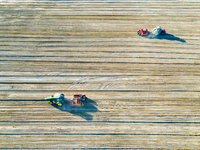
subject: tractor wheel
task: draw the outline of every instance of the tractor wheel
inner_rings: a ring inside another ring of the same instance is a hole
[[[51,106],[53,104],[50,100],[49,103]]]
[[[59,106],[62,106],[62,104],[60,103],[56,104]]]
[[[87,98],[85,94],[84,96],[83,94],[82,99],[85,99],[86,101]]]
[[[139,30],[138,29],[137,33],[140,37],[141,35],[139,32],[141,31]]]
[[[165,32],[162,32],[161,35],[164,36],[165,34]]]
[[[87,103],[87,99],[86,95],[84,95],[82,96],[83,104],[86,104]]]

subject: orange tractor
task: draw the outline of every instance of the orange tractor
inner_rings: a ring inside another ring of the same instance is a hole
[[[77,94],[73,96],[72,102],[72,106],[84,106],[86,103],[87,97],[85,95],[79,94]]]

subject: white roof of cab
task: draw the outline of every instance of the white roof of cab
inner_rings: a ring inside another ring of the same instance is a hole
[[[54,96],[54,98],[60,98],[61,93],[60,95],[60,93],[55,93]]]

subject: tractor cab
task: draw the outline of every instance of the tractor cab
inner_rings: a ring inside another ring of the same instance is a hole
[[[147,29],[142,29],[143,33],[143,34],[147,34],[148,29],[147,31]]]

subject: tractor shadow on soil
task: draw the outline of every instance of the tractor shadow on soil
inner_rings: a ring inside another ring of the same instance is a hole
[[[173,41],[178,41],[183,43],[187,43],[186,42],[185,40],[175,36],[171,34],[166,33],[165,35],[161,35],[157,36],[151,33],[152,34],[150,34],[147,36],[145,37],[151,39],[155,39],[164,40],[162,39]]]
[[[90,121],[93,120],[93,116],[87,113],[91,113],[100,112],[95,106],[98,106],[98,104],[94,101],[88,98],[87,99],[87,104],[86,102],[85,106],[79,107],[71,106],[71,103],[67,101],[67,102],[64,103],[61,107],[56,105],[51,105],[54,107],[62,111],[65,111],[70,113],[81,117],[86,120]]]

